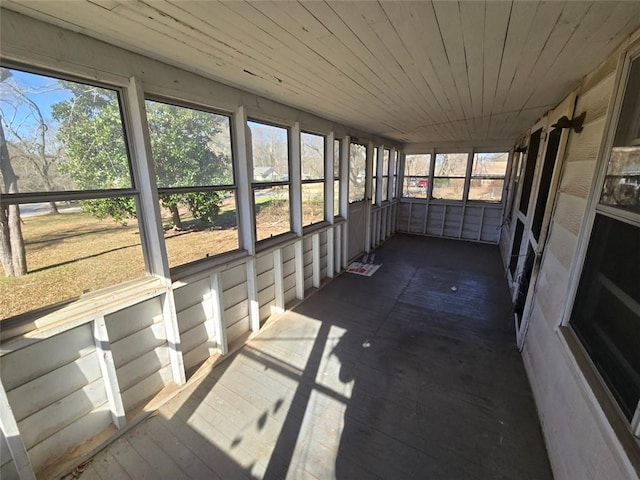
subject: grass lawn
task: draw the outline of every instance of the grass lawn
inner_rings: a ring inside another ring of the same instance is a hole
[[[140,236],[136,220],[132,220],[127,227],[116,223],[111,219],[100,220],[81,212],[55,214],[24,217],[23,229],[29,274],[15,278],[0,276],[0,320],[16,315],[63,301],[76,298],[86,292],[93,291],[146,275]],[[165,242],[171,267],[175,266],[238,248],[238,237],[235,218],[235,204],[232,198],[223,202],[218,220],[224,227],[176,231],[169,229],[165,231]],[[185,225],[193,224],[193,220],[184,215]]]
[[[140,235],[136,220],[131,220],[128,225],[119,225],[109,218],[101,220],[78,211],[51,215],[24,216],[23,233],[27,254],[28,275],[15,278],[0,276],[0,320],[78,297],[83,294],[146,275]],[[202,225],[185,210],[180,211],[185,229],[177,230],[169,228],[171,221],[169,213],[163,209],[164,236],[170,267],[174,267],[239,248],[235,201],[232,196],[223,200],[215,225]],[[290,231],[290,208],[286,191],[276,191],[256,196],[258,240]],[[306,198],[303,210],[306,219],[322,220],[323,207],[314,194]]]

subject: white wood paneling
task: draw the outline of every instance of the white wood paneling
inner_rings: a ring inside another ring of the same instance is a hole
[[[548,109],[554,105],[629,34],[640,25],[640,5],[636,2],[382,2],[221,3],[201,2],[118,2],[110,10],[88,0],[76,2],[31,2],[27,0],[6,0],[3,7],[71,29],[185,69],[354,127],[405,143],[514,139]]]

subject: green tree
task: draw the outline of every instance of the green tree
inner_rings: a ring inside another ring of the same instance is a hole
[[[146,108],[157,180],[159,188],[206,186],[233,183],[230,143],[223,140],[228,138],[228,119],[222,116],[193,109],[151,101],[146,101]],[[161,195],[162,205],[170,211],[175,228],[183,228],[178,207],[182,205],[186,206],[195,219],[211,223],[217,218],[221,196],[213,192],[190,192],[192,193]]]
[[[66,148],[67,160],[61,169],[73,179],[78,189],[107,189],[130,188],[132,184],[127,151],[124,139],[120,109],[116,93],[105,89],[70,83],[67,87],[73,94],[72,98],[53,105],[51,114],[60,124],[57,138]],[[227,152],[213,138],[224,130],[224,117],[195,110],[147,101],[146,106],[158,186],[162,188],[204,186],[222,183],[232,183],[230,147]],[[198,221],[213,222],[218,213],[220,196],[214,193],[195,193],[161,194],[161,204],[170,211],[175,228],[183,228],[178,206],[184,205]],[[83,201],[82,205],[85,210],[98,217],[110,216],[121,223],[136,215],[134,198],[128,197]]]

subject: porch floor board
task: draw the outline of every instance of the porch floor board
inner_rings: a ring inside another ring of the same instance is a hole
[[[264,330],[204,378],[189,385],[152,416],[94,457],[81,479],[193,478],[234,479],[548,479],[552,476],[534,404],[520,355],[515,346],[510,300],[497,246],[397,234],[375,252],[384,265],[371,277],[343,274]]]

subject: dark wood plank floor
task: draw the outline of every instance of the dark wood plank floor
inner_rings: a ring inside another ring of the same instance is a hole
[[[159,478],[242,479],[548,479],[552,477],[536,413],[520,355],[515,348],[510,304],[497,247],[437,239],[396,235],[376,252],[384,266],[371,278],[343,274],[288,313],[217,368],[202,381],[189,386],[154,415],[96,456],[83,473],[82,479]]]

